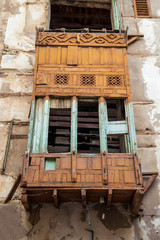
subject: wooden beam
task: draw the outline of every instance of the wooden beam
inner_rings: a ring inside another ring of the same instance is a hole
[[[82,205],[84,209],[86,206],[86,191],[87,190],[83,189],[81,191]]]
[[[107,204],[107,208],[110,208],[111,203],[112,199],[112,195],[113,193],[112,189],[109,189],[108,191]]]
[[[19,174],[16,179],[13,186],[12,187],[6,198],[4,202],[4,204],[8,203],[12,198],[18,187],[20,183],[21,179],[21,174]]]
[[[147,182],[144,187],[144,193],[146,193],[146,192],[152,184],[158,175],[158,173],[156,174],[152,174],[154,175],[150,176],[149,180]]]
[[[138,35],[128,35],[128,39],[127,44],[128,45],[132,43],[138,39],[138,38],[143,37],[145,36],[140,34]]]
[[[54,204],[57,209],[59,205],[58,201],[58,197],[57,190],[55,188],[53,192]]]

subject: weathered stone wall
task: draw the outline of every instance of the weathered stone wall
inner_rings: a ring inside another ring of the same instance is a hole
[[[25,151],[27,143],[27,136],[29,120],[28,117],[30,106],[32,89],[35,49],[34,45],[35,39],[35,27],[41,27],[48,28],[49,24],[49,11],[50,7],[49,0],[0,0],[0,7],[1,11],[0,20],[1,24],[0,29],[0,87],[1,91],[0,96],[0,169],[2,166],[9,129],[9,124],[10,120],[14,119],[14,123],[11,142],[10,146],[5,174],[0,176],[0,239],[5,240],[25,240],[29,239],[38,240],[65,240],[69,239],[82,240],[89,239],[89,233],[84,229],[88,227],[87,215],[86,210],[83,210],[80,203],[70,204],[63,204],[59,209],[55,209],[52,204],[46,204],[42,206],[34,206],[30,216],[24,209],[19,200],[20,196],[20,188],[16,193],[13,200],[7,205],[2,204],[17,175],[21,171],[22,161],[22,156]],[[150,0],[152,18],[134,18],[133,0],[120,0],[124,27],[129,27],[129,34],[144,34],[144,38],[138,40],[128,47],[128,54],[131,83],[138,144],[138,153],[141,158],[143,171],[160,171],[160,134],[160,35],[159,31],[160,27],[160,0]],[[145,196],[143,202],[144,209],[143,214],[140,219],[131,216],[127,207],[118,205],[114,206],[108,211],[103,206],[95,205],[89,205],[90,216],[96,240],[103,240],[107,239],[114,240],[123,239],[130,240],[158,240],[160,236],[160,182],[158,178],[157,179]],[[105,213],[105,219],[102,221],[102,213]]]

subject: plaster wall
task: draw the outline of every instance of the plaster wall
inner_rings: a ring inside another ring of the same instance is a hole
[[[20,201],[20,189],[18,189],[12,201],[6,205],[2,204],[17,175],[21,171],[22,161],[22,157],[26,148],[29,119],[28,118],[31,100],[35,49],[34,45],[35,39],[35,27],[41,27],[48,28],[49,24],[49,11],[50,7],[49,0],[0,0],[0,6],[1,12],[0,19],[1,23],[0,30],[0,138],[0,168],[2,168],[9,128],[9,124],[10,120],[14,119],[11,143],[9,151],[5,175],[0,175],[0,239],[5,240],[25,240],[29,239],[38,240],[66,240],[70,239],[81,240],[89,239],[89,233],[84,229],[88,227],[88,216],[87,211],[82,208],[80,203],[68,204],[63,204],[59,209],[55,209],[52,204],[46,204],[42,206],[34,206],[30,214],[24,211]],[[134,18],[133,0],[120,0],[124,28],[129,27],[129,34],[144,34],[144,38],[139,39],[128,47],[128,57],[136,128],[138,147],[138,153],[141,158],[143,171],[160,171],[160,71],[160,34],[158,30],[160,27],[160,0],[150,0],[152,18]],[[158,177],[157,179],[144,197],[143,204],[144,211],[139,218],[133,218],[129,211],[128,206],[118,205],[112,206],[110,210],[98,205],[89,205],[89,209],[90,217],[96,240],[104,240],[108,239],[119,240],[158,240],[160,237],[160,181]],[[106,218],[102,220],[103,212]]]

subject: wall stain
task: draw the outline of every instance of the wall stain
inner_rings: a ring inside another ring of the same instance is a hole
[[[130,228],[132,226],[130,222],[128,221],[127,217],[114,206],[113,206],[109,209],[107,209],[105,205],[95,205],[94,209],[98,212],[97,215],[98,218],[107,229],[115,231],[116,230],[120,228]],[[102,220],[102,216],[103,212],[105,214],[105,218],[106,219]]]

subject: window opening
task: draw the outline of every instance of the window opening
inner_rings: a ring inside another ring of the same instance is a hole
[[[45,170],[56,170],[56,158],[54,157],[50,158],[52,157],[48,158],[45,158]]]
[[[136,16],[141,17],[149,17],[151,16],[149,4],[149,0],[134,0],[134,4],[135,12]]]
[[[96,100],[81,100],[81,98],[78,102],[78,152],[81,153],[100,153],[100,148],[99,131],[99,127],[98,108],[98,101]]]
[[[124,100],[118,99],[109,99],[108,98],[107,103],[108,121],[120,121],[125,120],[125,119]],[[111,153],[124,153],[126,152],[125,148],[124,135],[118,134],[116,135],[107,135],[107,142],[108,152]]]
[[[81,4],[81,8],[80,6],[67,5],[57,4],[56,1],[52,0],[51,9],[51,14],[50,29],[56,29],[61,28],[74,29],[85,28],[98,29],[107,28],[105,29],[110,30],[112,29],[111,18],[111,2],[107,0],[106,7],[98,8],[94,8],[94,4],[90,3],[90,7],[86,7],[84,3],[84,8]]]
[[[71,118],[71,108],[66,107],[65,101],[64,99],[57,99],[57,101],[55,104],[55,106],[52,105],[50,109],[49,125],[48,144],[48,152],[51,153],[57,153],[70,152],[70,138]],[[55,102],[54,99],[53,102]],[[69,102],[70,104],[70,99]]]

